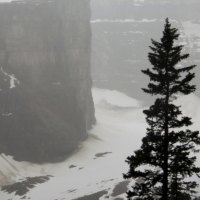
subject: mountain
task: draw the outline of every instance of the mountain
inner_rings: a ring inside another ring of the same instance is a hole
[[[200,3],[198,0],[186,1],[188,0],[177,0],[173,1],[169,0],[163,0],[159,1],[155,0],[91,0],[92,12],[92,18],[91,22],[93,35],[92,46],[92,73],[95,87],[115,89],[124,92],[133,97],[148,103],[152,100],[139,89],[146,86],[148,81],[141,72],[141,70],[150,67],[147,56],[151,42],[151,38],[158,40],[160,39],[162,32],[165,18],[168,17],[171,23],[180,30],[181,36],[179,42],[185,45],[185,51],[190,53],[191,55],[189,63],[200,65],[200,19],[199,21],[200,15],[198,10]],[[199,79],[198,76],[195,80],[195,84],[199,85]],[[200,74],[200,69],[196,68],[196,73]],[[200,95],[200,90],[197,90],[197,94]]]
[[[79,142],[87,137],[87,132],[95,122],[93,101],[91,93],[90,61],[91,47],[90,8],[89,0],[76,0],[44,1],[36,0],[34,1],[15,1],[11,3],[4,3],[0,4],[0,85],[1,89],[0,94],[0,153],[14,156],[15,159],[36,162],[50,162],[59,161],[63,159],[73,150],[78,146]]]

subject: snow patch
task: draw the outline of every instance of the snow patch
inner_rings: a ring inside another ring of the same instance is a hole
[[[124,107],[141,107],[141,103],[138,101],[118,91],[114,90],[110,91],[112,90],[100,89],[95,88],[92,90],[94,102],[96,104],[102,104],[106,105],[107,104],[115,106]]]
[[[200,99],[197,95],[193,94],[189,94],[191,95],[181,96],[176,100],[176,104],[182,106],[181,109],[182,109],[184,114],[189,116],[193,119],[191,120],[197,123],[194,124],[198,124],[200,119]]]
[[[184,33],[186,36],[185,40],[188,40],[185,42],[189,43],[189,45],[190,49],[195,48],[196,48],[197,52],[200,52],[200,24],[196,23],[194,23],[191,21],[184,21],[186,22],[182,22],[182,25],[184,29]],[[194,46],[196,45],[197,47]]]
[[[2,116],[9,117],[13,115],[12,113],[2,113]]]
[[[4,75],[10,79],[10,89],[12,89],[16,87],[16,85],[19,85],[20,83],[18,79],[16,78],[14,74],[9,74],[2,68],[4,67],[1,67],[1,71]]]

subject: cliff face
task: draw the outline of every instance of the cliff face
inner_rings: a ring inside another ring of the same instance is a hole
[[[89,0],[61,0],[57,1],[31,1],[0,4],[0,109],[0,153],[4,153],[12,155],[19,160],[26,160],[36,162],[57,161],[62,159],[72,150],[77,146],[78,142],[87,137],[87,130],[95,123],[93,102],[91,92],[90,63],[90,43],[91,39],[90,20],[90,13]]]

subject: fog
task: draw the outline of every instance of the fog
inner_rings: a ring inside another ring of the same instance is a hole
[[[184,53],[189,53],[190,57],[179,66],[194,64],[198,66],[195,70],[196,76],[193,82],[197,87],[196,93],[186,96],[179,96],[175,103],[182,106],[183,113],[193,118],[194,125],[191,127],[196,130],[200,130],[200,24],[200,0],[54,0],[49,1],[39,0],[28,0],[16,1],[0,0],[0,164],[0,200],[18,200],[22,199],[29,200],[126,200],[126,192],[132,184],[132,180],[124,181],[122,174],[127,172],[128,166],[125,162],[126,157],[141,146],[141,140],[145,135],[147,125],[142,111],[152,104],[155,98],[143,92],[141,88],[145,87],[150,80],[140,71],[151,66],[148,60],[148,55],[151,38],[159,41],[162,34],[165,20],[167,16],[172,26],[178,28],[180,35],[178,43],[184,45]],[[199,179],[195,176],[191,178],[199,183]],[[200,166],[200,156],[198,155],[197,165]]]
[[[125,1],[115,0],[92,0],[92,20],[91,22],[93,33],[92,67],[93,71],[94,85],[100,87],[105,87],[119,90],[133,97],[139,98],[141,100],[148,98],[139,88],[146,86],[148,79],[141,73],[141,69],[146,69],[149,65],[147,56],[151,39],[159,40],[161,36],[165,18],[168,17],[173,25],[178,28],[181,35],[179,42],[185,45],[185,51],[190,53],[191,55],[189,62],[199,65],[199,39],[200,35],[199,30],[199,19],[200,15],[198,9],[199,5],[199,1],[191,1],[189,2],[185,0],[181,1],[159,1],[153,0],[147,1],[143,1],[123,0]],[[195,84],[199,85],[199,79],[198,76],[195,80]],[[196,68],[198,74],[200,72],[199,68]],[[199,88],[196,93],[199,94]]]

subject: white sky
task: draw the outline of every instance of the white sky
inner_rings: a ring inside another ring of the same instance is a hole
[[[13,0],[0,0],[0,2],[11,2]]]

